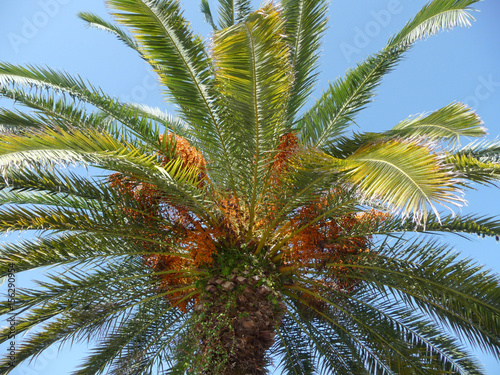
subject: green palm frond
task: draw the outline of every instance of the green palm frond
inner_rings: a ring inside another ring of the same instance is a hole
[[[281,356],[281,361],[276,367],[283,370],[288,374],[301,375],[305,375],[313,373],[315,368],[314,363],[307,338],[305,337],[303,328],[297,325],[293,320],[289,318],[284,325],[281,326],[277,333],[279,340],[277,345],[275,345],[273,354]]]
[[[476,159],[481,162],[488,163],[500,163],[500,140],[494,140],[492,141],[484,141],[474,142],[468,145],[452,151],[454,155],[458,156],[465,155]]]
[[[446,169],[442,168],[442,162],[426,147],[405,141],[392,140],[392,141],[373,143],[362,147],[346,159],[337,159],[325,155],[320,164],[322,168],[340,169],[346,171],[349,178],[361,191],[367,199],[375,199],[397,211],[401,211],[406,216],[413,212],[417,221],[427,216],[428,206],[438,215],[434,202],[442,205],[451,204],[457,205],[461,203],[461,199],[458,195],[457,183]]]
[[[101,112],[90,113],[81,106],[76,104],[74,100],[64,97],[60,98],[55,95],[42,95],[35,93],[30,93],[23,89],[11,89],[0,87],[0,95],[13,100],[32,110],[30,113],[18,111],[7,111],[3,112],[3,118],[6,123],[15,126],[23,126],[29,128],[36,128],[41,129],[47,127],[57,127],[65,129],[72,127],[92,127],[103,130],[109,127],[112,119],[107,113]]]
[[[13,110],[0,109],[0,133],[14,133],[19,131],[23,129],[23,128],[40,127],[45,125],[42,120],[39,116],[27,114],[17,110],[11,111]]]
[[[214,46],[214,58],[216,62],[216,78],[221,91],[227,98],[228,113],[232,116],[231,120],[244,122],[245,126],[237,126],[231,131],[246,132],[241,134],[242,140],[248,142],[242,149],[250,147],[249,154],[260,154],[264,151],[271,151],[276,144],[277,138],[284,133],[284,113],[292,79],[289,69],[289,50],[281,35],[284,30],[284,23],[278,8],[269,6],[258,13],[252,14],[246,22],[220,32],[215,35]]]
[[[28,309],[32,309],[45,304],[56,310],[63,308],[69,308],[72,304],[82,307],[92,302],[92,297],[98,302],[111,296],[111,291],[118,287],[110,285],[106,287],[106,281],[112,275],[116,278],[116,282],[124,287],[128,280],[132,279],[145,284],[152,284],[153,280],[147,277],[147,273],[142,269],[140,260],[129,257],[116,257],[113,264],[96,266],[92,272],[75,269],[62,269],[63,272],[54,273],[47,276],[50,281],[38,281],[38,286],[45,290],[26,289],[20,288],[19,293],[19,303],[13,313],[19,315]],[[123,296],[116,296],[117,299],[125,298],[125,294],[137,294],[136,298],[140,298],[151,292],[146,289],[139,291],[127,284]],[[75,296],[86,291],[85,299],[77,302],[74,301]],[[22,328],[28,329],[28,323],[34,319],[35,313],[32,317],[27,316]],[[96,298],[98,291],[97,286],[105,288],[102,298]],[[2,303],[1,307],[4,312],[7,308],[7,303]],[[129,262],[129,274],[125,271]]]
[[[78,197],[56,196],[40,192],[16,192],[9,190],[9,191],[0,191],[0,205],[5,205],[9,204],[16,205],[31,204],[35,205],[56,206],[90,210],[97,210],[99,206],[98,203],[92,200]]]
[[[30,169],[8,169],[0,179],[0,189],[9,189],[13,192],[30,192],[47,193],[48,196],[60,194],[62,196],[69,196],[79,198],[93,199],[112,204],[117,204],[125,199],[119,196],[114,190],[110,189],[108,181],[104,182],[98,179],[90,179],[71,172],[44,168],[43,164],[30,164]]]
[[[126,231],[127,225],[130,225],[130,234],[133,233],[134,226],[130,224],[127,216],[132,212],[139,214],[148,215],[146,211],[130,197],[118,194],[112,189],[104,184],[97,190],[88,183],[84,185],[82,181],[78,181],[80,190],[76,192],[66,188],[64,194],[56,188],[52,191],[40,190],[40,184],[35,191],[24,191],[28,188],[23,185],[22,190],[11,187],[0,192],[0,216],[3,220],[1,227],[5,229],[6,222],[19,230],[48,229],[56,229],[59,225],[62,230],[74,230],[79,231],[79,225],[87,226],[87,230],[106,230],[106,227],[115,229],[117,233],[122,234]],[[137,233],[147,234],[137,226]],[[2,256],[7,255],[11,251],[6,249]],[[67,177],[65,183],[71,180]],[[11,221],[17,219],[17,224]],[[168,233],[163,235],[168,238]],[[69,221],[64,219],[70,217]],[[29,190],[33,190],[32,186]]]
[[[362,273],[353,273],[352,277],[363,279],[382,294],[392,293],[410,308],[418,307],[437,323],[446,326],[468,341],[484,350],[498,355],[500,348],[497,320],[500,315],[500,293],[498,276],[473,263],[470,259],[457,260],[457,255],[450,252],[433,242],[423,245],[420,239],[406,246],[403,240],[392,244],[383,242],[379,248],[377,256],[363,264],[351,265],[356,269],[364,269]]]
[[[461,137],[480,137],[485,135],[485,129],[481,126],[482,122],[476,113],[472,111],[464,105],[459,103],[453,103],[434,112],[426,116],[422,115],[412,117],[401,122],[390,130],[382,133],[367,133],[355,134],[350,137],[343,136],[337,137],[336,142],[323,149],[330,155],[339,158],[347,158],[361,148],[371,143],[384,142],[403,138],[412,139],[423,144],[439,141],[449,142],[453,145],[460,143]],[[453,157],[449,157],[446,163],[453,164]],[[463,150],[468,150],[470,146],[466,146]],[[485,167],[485,173],[490,173]]]
[[[324,147],[335,141],[352,122],[356,114],[364,108],[371,100],[374,95],[374,89],[380,84],[382,77],[394,67],[405,49],[398,49],[393,51],[385,51],[369,58],[355,68],[348,71],[345,77],[330,83],[329,88],[324,92],[319,100],[299,119],[297,126],[300,135],[304,142],[314,147]]]
[[[500,235],[500,220],[495,217],[490,217],[474,215],[454,215],[440,218],[439,222],[436,218],[429,218],[426,223],[425,231],[432,232],[444,232],[461,233],[474,234],[483,237],[494,237],[498,242]]]
[[[321,319],[321,315],[315,313],[313,309],[309,310],[308,307],[301,302],[294,301],[289,308],[294,310],[288,312],[295,326],[297,335],[291,337],[291,345],[297,345],[295,340],[302,340],[306,339],[309,345],[308,349],[316,354],[314,359],[318,374],[350,374],[354,372],[358,374],[368,374],[366,371],[351,339],[348,335],[341,332],[336,332],[335,328],[327,324]],[[312,314],[315,318],[311,319]]]
[[[189,125],[184,121],[180,118],[172,115],[164,111],[159,108],[155,108],[140,104],[133,104],[132,106],[137,109],[137,114],[144,117],[148,117],[157,122],[164,125],[166,129],[168,129],[176,134],[186,137],[189,137],[188,133]]]
[[[355,69],[348,70],[345,77],[333,82],[316,103],[302,117],[296,125],[302,134],[302,138],[315,147],[323,147],[330,142],[334,142],[336,137],[340,136],[343,130],[352,123],[355,115],[369,103],[374,95],[374,91],[380,83],[382,78],[398,63],[402,56],[411,46],[416,41],[438,31],[468,24],[470,6],[479,0],[435,0],[423,8],[414,19],[408,22],[404,29],[390,40],[384,50],[368,58]]]
[[[470,26],[470,22],[474,19],[470,13],[472,9],[472,5],[479,2],[481,0],[434,0],[423,7],[419,13],[410,21],[405,25],[401,31],[389,40],[388,47],[390,47],[413,44],[417,40],[426,38],[439,32],[440,31],[450,29],[456,27],[461,27]]]
[[[192,319],[185,316],[180,319],[164,322],[164,318],[149,326],[147,331],[142,331],[142,337],[139,337],[140,342],[146,342],[141,349],[135,342],[129,342],[127,346],[124,350],[121,359],[113,366],[113,370],[117,373],[123,373],[131,369],[139,373],[146,373],[151,372],[156,368],[163,372],[165,368],[171,368],[173,371],[178,370],[177,374],[182,374],[182,369],[186,367],[186,362],[182,361],[182,357],[176,361],[176,354],[180,350],[179,345],[187,352],[189,350],[181,339],[186,336],[190,336],[193,328]]]
[[[251,219],[250,226],[252,226],[259,184],[263,183],[264,165],[269,163],[270,153],[275,149],[280,136],[284,134],[286,105],[292,80],[289,68],[289,50],[281,35],[284,28],[283,20],[278,9],[273,6],[269,6],[249,16],[246,21],[221,31],[214,36],[214,58],[216,62],[216,80],[222,94],[227,98],[226,109],[230,117],[228,121],[235,125],[231,130],[235,142],[238,146],[242,165],[240,169],[247,181],[253,181],[245,195],[250,198],[249,207]]]
[[[237,173],[232,169],[237,153],[231,147],[230,134],[221,121],[217,101],[213,91],[212,67],[208,61],[207,55],[201,38],[192,34],[189,26],[182,16],[178,2],[171,0],[156,1],[152,0],[112,0],[107,3],[114,9],[113,14],[118,22],[130,28],[134,34],[146,59],[154,66],[162,66],[161,70],[157,70],[160,80],[167,90],[168,97],[181,108],[180,115],[190,125],[192,133],[199,141],[206,158],[216,161],[218,165],[224,166],[224,173],[220,173],[219,177],[225,175],[228,185],[235,189]]]
[[[109,135],[92,129],[83,129],[70,132],[49,130],[43,133],[37,133],[29,135],[0,137],[0,144],[3,148],[0,152],[0,164],[3,168],[4,181],[8,186],[8,169],[40,164],[51,166],[55,163],[81,163],[105,169],[123,173],[142,182],[155,184],[163,194],[167,194],[173,202],[180,202],[204,217],[212,215],[208,208],[206,198],[201,199],[201,192],[197,187],[197,178],[199,171],[195,168],[183,168],[183,163],[181,159],[174,159],[164,166],[156,165],[157,154],[150,155],[144,154],[130,145],[125,144],[118,141]]]
[[[124,324],[116,328],[92,353],[80,367],[80,369],[76,374],[101,374],[111,363],[117,373],[127,373],[132,370],[138,373],[152,371],[152,366],[161,364],[160,360],[169,362],[172,350],[169,346],[175,345],[178,335],[177,330],[185,324],[186,317],[177,310],[167,308],[165,313],[165,303],[160,300],[154,300],[141,305],[137,312],[132,315]],[[148,366],[144,366],[152,353],[160,357]]]
[[[224,29],[232,26],[242,21],[248,16],[251,11],[251,0],[219,0],[219,25],[221,29]]]
[[[6,63],[0,63],[0,85],[4,88],[8,88],[14,86],[19,86],[38,87],[44,89],[51,89],[69,94],[70,96],[77,97],[83,100],[90,100],[94,98],[98,101],[104,101],[100,96],[105,96],[102,91],[87,83],[78,76],[74,77],[64,72],[60,72],[49,68],[41,68],[33,66],[24,67]]]
[[[482,162],[475,158],[474,157],[462,154],[455,154],[447,157],[446,161],[454,166],[453,167],[463,175],[467,180],[480,183],[485,185],[490,184],[494,185],[500,178],[500,163]]]
[[[210,6],[208,0],[201,0],[200,5],[200,9],[202,13],[204,16],[205,20],[212,28],[215,32],[218,29],[214,21]]]
[[[0,95],[19,102],[28,107],[40,112],[49,119],[47,126],[53,122],[60,127],[93,127],[111,132],[118,137],[123,136],[127,138],[134,136],[151,145],[158,145],[158,134],[163,134],[170,124],[158,116],[152,117],[148,111],[144,111],[139,107],[121,103],[117,100],[106,95],[99,89],[85,82],[78,77],[73,77],[63,72],[47,69],[32,67],[25,68],[8,64],[0,64],[0,80],[5,86],[0,85]],[[100,111],[95,113],[90,113],[82,107],[73,103],[76,98],[82,102],[78,104],[90,104]],[[29,92],[16,86],[28,86],[33,89]],[[112,121],[119,121],[124,126],[116,126]],[[53,93],[45,93],[47,88],[55,91]],[[61,98],[54,93],[68,95]],[[170,130],[177,130],[175,127]],[[42,90],[33,90],[38,88]]]
[[[381,334],[393,337],[392,343],[399,342],[400,347],[404,348],[406,343],[411,343],[408,347],[411,360],[414,360],[418,370],[402,363],[400,357],[396,355],[390,359],[394,372],[408,371],[418,373],[419,369],[424,374],[431,373],[439,374],[443,371],[476,374],[483,374],[479,365],[462,345],[448,335],[443,333],[433,322],[415,313],[413,309],[399,306],[390,298],[385,297],[379,298],[359,293],[361,295],[351,296],[350,310],[360,316],[364,316],[371,327],[376,327]]]
[[[428,217],[423,219],[424,225],[414,220],[412,216],[403,221],[397,216],[385,220],[379,223],[380,225],[375,228],[369,227],[361,224],[359,229],[355,227],[355,233],[362,235],[374,235],[379,234],[386,235],[394,233],[414,232],[417,233],[430,233],[434,234],[451,233],[467,238],[468,234],[484,237],[490,237],[494,238],[498,241],[500,237],[500,220],[496,217],[481,216],[472,214],[466,215],[441,215],[438,217],[430,213]]]
[[[163,67],[157,71],[163,84],[168,88],[168,94],[175,103],[184,109],[183,114],[189,116],[185,119],[192,123],[213,123],[217,121],[209,90],[210,80],[210,68],[205,50],[200,38],[193,35],[187,23],[182,16],[177,2],[167,0],[161,1],[145,0],[141,1],[123,0],[109,0],[108,4],[113,10],[113,14],[118,22],[130,28],[138,42],[143,55],[153,66]]]
[[[338,335],[349,348],[353,354],[353,358],[359,359],[368,373],[392,373],[390,364],[383,356],[377,355],[381,348],[376,346],[385,345],[385,355],[395,352],[397,352],[397,348],[390,344],[389,341],[377,332],[376,327],[370,327],[367,323],[362,320],[362,316],[355,316],[349,313],[345,304],[338,300],[331,300],[311,290],[306,286],[295,285],[290,288],[297,293],[289,292],[285,294],[289,297],[295,299],[314,315],[319,322],[324,322],[327,324],[330,336]],[[323,302],[330,305],[335,309],[335,313],[331,314],[323,309],[319,309],[305,300],[299,294],[317,297]],[[369,332],[378,336],[376,341],[369,341]],[[399,350],[398,355],[405,358],[403,352]]]
[[[55,283],[42,283],[41,286],[46,290],[42,294],[28,291],[24,294],[22,289],[19,294],[20,308],[25,305],[24,301],[34,306],[45,300],[46,311],[53,309],[55,314],[72,305],[71,311],[49,322],[45,331],[33,334],[19,349],[17,358],[20,362],[36,354],[53,343],[74,339],[88,339],[98,332],[105,334],[117,326],[129,320],[134,307],[140,305],[146,305],[152,301],[161,301],[161,296],[152,293],[153,284],[150,278],[148,278],[140,264],[136,262],[135,273],[130,262],[121,262],[121,264],[105,267],[89,276],[85,273],[66,272],[64,276],[50,276]],[[35,323],[36,309],[34,314],[19,319],[19,332],[23,332]],[[166,305],[163,310],[166,319],[174,311],[174,307]],[[137,288],[131,288],[127,280],[134,278]],[[75,306],[75,296],[79,296],[78,303]],[[47,320],[54,315],[50,314],[43,319]],[[111,278],[113,283],[106,282]]]
[[[422,115],[407,119],[398,124],[385,134],[392,136],[407,137],[422,137],[434,140],[444,140],[450,142],[452,145],[459,144],[461,137],[481,137],[486,134],[485,129],[481,126],[482,122],[477,114],[464,105],[459,103],[454,103],[440,109],[426,116]]]
[[[47,275],[50,281],[38,281],[38,289],[20,289],[18,298],[19,302],[11,312],[22,319],[19,333],[29,329],[38,320],[49,320],[52,315],[37,317],[37,310],[47,307],[47,311],[58,313],[62,310],[69,310],[73,309],[77,312],[84,312],[90,306],[108,305],[108,309],[103,316],[96,316],[96,320],[107,320],[117,315],[141,305],[141,303],[151,301],[182,290],[199,293],[194,284],[185,285],[172,288],[159,294],[154,292],[158,285],[158,280],[152,277],[155,273],[149,273],[144,269],[142,258],[131,256],[118,256],[113,259],[113,263],[101,264],[94,263],[92,271],[74,268],[55,268],[62,272]],[[83,329],[98,331],[100,328],[98,323],[89,321]],[[0,306],[2,313],[9,311],[9,304],[2,302]],[[30,309],[32,314],[24,316],[23,314]],[[121,294],[115,295],[117,290],[121,290]],[[8,340],[3,334],[2,341]],[[98,293],[101,288],[103,293]]]
[[[437,325],[415,313],[413,308],[403,306],[388,293],[382,293],[378,296],[374,296],[369,287],[348,295],[344,295],[329,289],[311,279],[296,278],[303,285],[291,288],[314,297],[332,307],[321,310],[295,295],[305,306],[306,311],[310,310],[317,315],[318,322],[314,326],[319,328],[326,323],[324,334],[335,340],[334,334],[345,333],[350,339],[343,337],[339,343],[347,343],[352,340],[356,345],[350,347],[351,353],[347,358],[356,358],[356,362],[348,370],[361,366],[357,373],[362,373],[367,361],[371,362],[372,372],[376,369],[399,373],[404,371],[412,373],[433,374],[442,374],[443,369],[460,373],[482,374],[480,367],[457,341],[442,332]],[[317,293],[312,290],[320,288]],[[325,338],[326,343],[330,340]]]
[[[116,231],[121,235],[127,232],[127,226],[133,227],[122,208],[128,208],[139,214],[144,211],[134,206],[114,207],[110,207],[101,201],[84,199],[78,200],[81,207],[75,205],[69,206],[75,200],[58,198],[53,199],[58,204],[53,206],[41,205],[32,207],[34,200],[28,201],[29,205],[8,205],[0,208],[0,232],[35,230],[82,231],[109,233]],[[186,188],[179,184],[169,184],[171,189],[167,190],[165,183],[163,189],[169,192],[169,197],[172,202],[181,201],[201,217],[210,220],[212,213],[208,212],[208,207]],[[157,223],[169,224],[165,218]],[[141,226],[137,225],[137,232],[141,233]],[[65,202],[69,203],[66,207]]]
[[[10,263],[15,265],[18,272],[62,265],[73,268],[90,265],[97,266],[112,259],[117,259],[128,256],[139,256],[153,254],[152,250],[138,245],[138,241],[148,244],[158,244],[162,242],[148,235],[153,234],[158,234],[158,232],[153,233],[128,225],[124,227],[117,227],[104,233],[96,226],[83,234],[81,230],[73,232],[69,231],[47,238],[27,240],[16,243],[5,243],[0,248],[0,258],[3,263],[0,269],[0,277],[5,277],[8,273]],[[163,243],[169,243],[172,251],[164,251],[163,254],[180,258],[189,258],[185,251],[174,247],[174,239],[169,231],[165,230],[161,233],[164,238]],[[172,273],[181,271],[170,271]]]
[[[38,160],[45,161],[49,166],[62,160],[62,164],[76,162],[89,163],[112,169],[113,164],[127,164],[131,167],[134,162],[143,164],[135,170],[146,167],[152,170],[157,168],[155,163],[156,155],[147,155],[129,144],[121,142],[110,135],[97,129],[52,129],[48,128],[43,131],[35,131],[18,135],[0,136],[0,164],[4,169],[10,168],[14,165],[23,165],[36,164]],[[56,154],[60,154],[60,159],[54,158]]]
[[[35,207],[15,206],[11,207],[7,206],[0,209],[0,232],[4,233],[12,231],[40,230],[75,231],[99,229],[104,230],[113,227],[125,229],[128,223],[124,217],[114,210],[107,210],[102,205],[99,211],[88,211],[84,209],[70,209],[62,207]]]
[[[75,129],[67,131],[60,129],[47,129],[43,131],[36,131],[22,135],[0,136],[1,149],[0,154],[0,164],[5,168],[14,165],[27,165],[30,160],[51,160],[56,161],[55,155],[60,154],[60,159],[68,163],[75,162],[88,162],[99,165],[100,156],[113,158],[117,160],[122,159],[126,156],[132,160],[149,164],[152,169],[154,167],[153,160],[155,156],[144,155],[132,146],[120,142],[108,134],[100,132],[96,129]]]
[[[324,0],[319,1],[307,0],[284,0],[282,4],[284,11],[286,40],[290,47],[291,57],[291,68],[294,73],[294,79],[288,106],[288,117],[292,121],[295,117],[308,98],[313,89],[317,76],[317,71],[319,55],[320,41],[326,30],[328,7],[328,2]]]
[[[451,153],[447,155],[446,161],[452,165],[467,180],[487,185],[489,184],[494,185],[500,179],[500,149],[498,140],[491,142],[474,142],[464,147],[454,149]]]
[[[100,16],[93,13],[86,12],[82,12],[78,14],[79,18],[86,22],[89,27],[95,28],[99,30],[102,30],[114,35],[128,46],[137,52],[142,55],[142,54],[139,48],[139,45],[136,40],[123,29],[114,24],[109,22],[105,20]]]

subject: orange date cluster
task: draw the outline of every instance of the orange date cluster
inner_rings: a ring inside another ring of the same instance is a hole
[[[248,230],[249,215],[236,198],[219,195],[216,200],[219,216],[215,222],[202,219],[181,203],[174,202],[153,184],[138,181],[131,175],[116,173],[109,177],[110,187],[134,200],[136,209],[126,208],[128,216],[133,223],[143,228],[142,240],[137,240],[137,244],[144,249],[143,264],[159,279],[161,292],[172,303],[184,311],[199,301],[194,286],[196,277],[192,271],[213,267],[217,252],[225,246],[241,246]],[[369,251],[370,236],[355,234],[364,226],[386,219],[386,214],[375,210],[359,213],[349,213],[321,218],[326,206],[340,191],[332,189],[321,197],[295,210],[286,223],[280,223],[280,229],[287,228],[282,234],[289,239],[283,244],[279,261],[281,268],[291,264],[302,273],[320,269],[324,271],[319,282],[323,286],[343,291],[352,291],[358,283],[349,278],[350,268],[343,265],[356,261],[356,256]],[[166,140],[161,136],[159,141],[163,152],[159,152],[158,160],[163,167],[173,160],[181,161],[183,168],[196,169],[195,185],[201,188],[210,183],[207,171],[207,163],[201,153],[184,138],[169,133]],[[300,151],[299,140],[293,132],[283,135],[270,164],[271,198],[289,173],[295,157]],[[265,211],[255,225],[257,229],[271,225],[280,207],[275,203],[265,206]],[[258,243],[257,238],[250,243]]]

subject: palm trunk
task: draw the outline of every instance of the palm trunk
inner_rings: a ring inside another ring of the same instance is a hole
[[[251,276],[248,271],[240,275],[235,272],[228,277],[214,277],[209,281],[199,304],[196,308],[198,315],[198,322],[196,326],[200,345],[198,365],[204,375],[253,375],[264,374],[267,361],[266,352],[274,344],[275,328],[280,325],[285,306],[281,299],[279,292],[274,291],[269,277],[263,274]]]

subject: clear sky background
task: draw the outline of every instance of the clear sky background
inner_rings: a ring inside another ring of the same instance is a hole
[[[390,128],[408,116],[436,110],[454,101],[464,102],[474,108],[482,118],[489,133],[488,140],[496,139],[500,134],[500,0],[486,0],[476,5],[476,21],[471,28],[442,33],[416,45],[394,71],[384,81],[375,100],[358,118],[359,131],[382,131]],[[0,61],[21,64],[38,64],[80,75],[110,94],[126,100],[167,108],[157,88],[155,78],[140,58],[111,35],[86,27],[75,15],[80,11],[91,11],[106,17],[106,11],[103,0],[24,0],[12,1],[2,0],[0,4]],[[323,43],[320,82],[313,96],[317,98],[328,81],[344,74],[345,70],[383,47],[390,36],[397,32],[427,1],[420,0],[332,0],[331,4],[329,29]],[[67,344],[59,352],[53,350],[41,355],[37,363],[25,364],[12,374],[68,375],[84,355],[85,345],[77,344],[71,350]],[[496,272],[500,273],[500,245],[491,239],[462,239],[457,236],[442,236],[443,241],[447,241],[465,256],[469,256]],[[466,191],[467,206],[461,209],[462,213],[474,212],[489,216],[498,216],[500,212],[500,189],[479,187],[477,191]],[[192,22],[194,30],[209,38],[211,30],[204,22],[199,10],[199,0],[182,0],[187,18]],[[500,363],[492,356],[477,352],[489,375],[500,374]],[[35,273],[18,276],[18,287],[26,284]],[[211,0],[212,9],[215,10],[216,1]],[[4,101],[0,101],[0,107],[8,104]],[[0,345],[2,356],[6,349]]]

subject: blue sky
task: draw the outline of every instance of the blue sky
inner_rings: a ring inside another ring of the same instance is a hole
[[[455,101],[462,101],[474,108],[482,118],[491,140],[500,135],[500,1],[486,0],[475,6],[480,12],[473,13],[477,20],[471,27],[442,33],[417,44],[395,70],[384,81],[375,100],[358,118],[359,131],[379,131],[388,129],[410,115],[432,111]],[[172,109],[165,104],[155,84],[155,79],[140,58],[110,35],[86,27],[75,15],[80,11],[90,11],[106,16],[104,0],[33,0],[29,1],[1,1],[0,6],[0,61],[23,64],[45,65],[79,75],[102,87],[105,91],[122,99]],[[319,83],[313,96],[318,97],[328,81],[342,75],[346,69],[384,46],[388,38],[397,31],[425,4],[426,0],[331,0],[330,27],[324,40]],[[58,353],[54,350],[41,356],[37,363],[25,365],[12,374],[44,374],[59,375],[68,374],[82,356],[83,346],[77,345],[71,350],[66,346]],[[442,239],[448,241],[459,251],[496,272],[500,272],[500,245],[493,240],[472,237],[468,240],[447,236]],[[500,189],[479,187],[476,191],[466,191],[467,206],[460,209],[464,213],[474,212],[490,216],[500,215]],[[209,30],[198,10],[199,0],[182,0],[188,18],[197,32],[209,37]],[[500,373],[500,364],[492,356],[478,353],[490,375]],[[18,278],[19,284],[31,279],[30,274]]]

